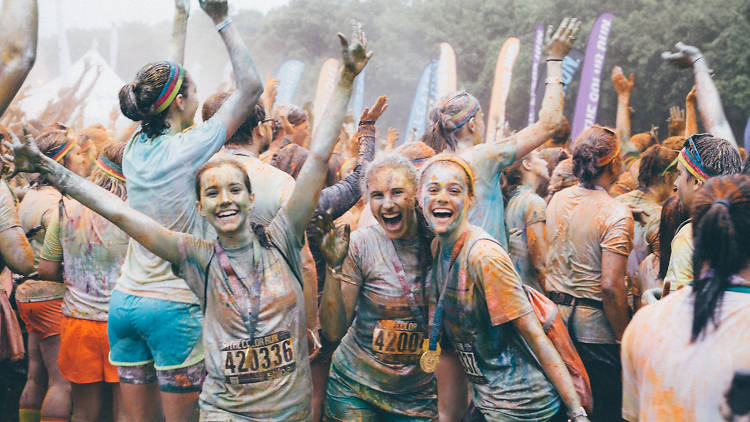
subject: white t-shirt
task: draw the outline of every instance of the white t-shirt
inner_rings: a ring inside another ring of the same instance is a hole
[[[623,396],[623,418],[632,421],[724,421],[719,410],[736,370],[750,368],[750,293],[725,291],[718,315],[718,328],[710,324],[703,337],[694,343],[690,342],[693,317],[693,304],[692,287],[688,286],[672,294],[655,304],[647,306],[637,312],[625,331],[622,342]]]
[[[123,167],[130,206],[154,219],[168,229],[179,232],[189,233],[201,238],[213,238],[215,234],[212,228],[200,215],[197,209],[194,181],[197,170],[221,148],[226,138],[226,129],[224,123],[217,115],[183,133],[164,135],[149,139],[140,131],[136,132],[126,147],[123,159]],[[174,275],[168,262],[154,255],[138,243],[131,239],[116,289],[131,295],[180,302],[197,304],[198,300],[182,279]]]

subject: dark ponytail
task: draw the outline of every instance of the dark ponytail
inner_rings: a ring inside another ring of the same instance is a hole
[[[170,126],[165,120],[169,107],[157,114],[152,114],[153,108],[163,89],[169,80],[171,67],[169,62],[161,61],[144,65],[137,73],[134,80],[123,86],[119,92],[120,109],[125,116],[134,121],[141,121],[142,130],[150,139],[159,135]],[[178,93],[186,97],[190,86],[192,82],[186,70]]]
[[[693,211],[694,237],[695,248],[693,258],[694,281],[693,285],[694,305],[691,341],[695,342],[704,335],[710,322],[718,324],[720,306],[725,290],[731,283],[731,278],[747,265],[750,254],[750,177],[736,175],[712,178],[697,192]]]
[[[601,161],[612,154],[619,146],[619,140],[615,132],[611,129],[601,126],[593,125],[580,134],[575,143],[572,160],[573,158],[574,174],[579,180],[580,184],[587,188],[592,189],[595,180],[607,170],[616,160],[611,157],[608,162],[602,164]]]
[[[469,118],[473,117],[479,109],[478,100],[466,91],[461,90],[449,94],[442,98],[438,105],[430,110],[428,125],[420,141],[431,147],[437,153],[443,152],[446,148],[453,152],[458,148],[459,134],[460,130],[468,120],[460,113],[465,110],[470,112]],[[475,103],[476,109],[472,108]]]

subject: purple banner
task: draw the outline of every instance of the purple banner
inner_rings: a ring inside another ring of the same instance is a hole
[[[596,122],[601,80],[601,73],[604,65],[608,39],[613,17],[612,13],[604,13],[598,17],[589,36],[576,103],[574,118],[572,126],[571,139],[575,140],[580,133]]]
[[[544,39],[544,25],[539,24],[536,29],[532,55],[530,90],[529,110],[528,119],[528,125],[532,125],[536,120],[536,91],[539,72],[539,65],[541,57]]]
[[[750,151],[750,118],[749,116],[745,129],[743,139],[743,145],[745,149],[746,152]]]

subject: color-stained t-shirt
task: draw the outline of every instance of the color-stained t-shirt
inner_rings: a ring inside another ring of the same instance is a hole
[[[504,204],[499,179],[503,169],[515,162],[517,146],[514,141],[510,140],[501,144],[493,143],[480,144],[460,152],[460,156],[470,164],[475,176],[475,196],[472,208],[469,211],[468,217],[471,224],[481,227],[493,237],[507,250],[509,245],[505,229],[504,216]]]
[[[224,420],[227,412],[235,413],[245,419],[255,421],[275,421],[308,420],[311,416],[312,382],[310,372],[306,335],[305,311],[302,287],[295,275],[299,273],[301,242],[297,239],[283,209],[268,226],[267,233],[274,246],[265,249],[256,242],[235,250],[225,250],[235,272],[249,292],[257,274],[260,278],[260,303],[254,341],[250,341],[248,332],[226,275],[215,255],[213,243],[187,234],[180,235],[180,263],[174,267],[199,298],[205,314],[203,324],[203,344],[207,374],[200,397],[201,411],[210,420]]]
[[[405,281],[423,315],[423,321],[427,323],[426,303],[424,293],[428,261],[419,266],[420,239],[404,240],[392,240],[387,237],[380,225],[376,225],[355,231],[351,236],[348,254],[342,266],[342,281],[360,285],[360,290],[356,305],[356,313],[352,325],[342,340],[333,357],[333,365],[348,377],[374,390],[395,394],[419,391],[430,387],[435,374],[423,372],[418,365],[427,326],[420,325],[404,293],[396,268],[401,265],[406,276]]]
[[[565,189],[554,195],[547,208],[546,231],[549,246],[546,265],[546,284],[549,291],[566,293],[575,297],[602,301],[601,275],[602,271],[602,252],[607,251],[628,257],[632,249],[634,226],[632,214],[628,207],[611,197],[602,189],[587,189],[579,184]],[[616,339],[603,310],[580,305],[575,312],[574,330],[578,341],[586,343],[614,344]],[[567,319],[571,308],[566,306],[560,306],[562,318]]]
[[[154,219],[166,228],[174,231],[192,234],[200,238],[213,238],[215,234],[212,228],[200,215],[197,209],[194,182],[197,169],[220,149],[226,138],[226,128],[220,117],[215,116],[185,132],[172,135],[166,134],[150,139],[140,130],[135,133],[126,147],[123,159],[123,167],[130,206]],[[180,278],[173,274],[169,263],[156,256],[135,241],[131,239],[117,289],[131,295],[188,303],[198,303],[195,296]]]
[[[447,282],[444,303],[443,330],[455,349],[473,387],[473,401],[488,421],[532,421],[545,420],[556,414],[561,404],[558,394],[523,342],[522,338],[511,321],[533,312],[521,282],[507,253],[482,228],[470,226],[464,245],[449,271],[450,252],[437,248],[440,258],[433,263],[430,302],[431,312],[434,316],[438,294]]]
[[[0,232],[16,227],[22,228],[21,222],[18,216],[16,205],[15,197],[6,182],[2,181],[0,184]],[[0,272],[4,269],[6,265],[2,258],[0,256]]]
[[[68,317],[107,322],[110,296],[118,280],[127,249],[129,237],[112,223],[74,200],[65,200],[62,225],[57,214],[53,217],[47,230],[41,257],[49,261],[63,262],[64,273],[63,278],[67,287],[62,306],[62,313]]]
[[[61,195],[54,187],[46,186],[40,189],[28,191],[19,205],[18,213],[24,232],[28,234],[34,232],[29,240],[34,256],[34,267],[38,267],[39,260],[46,232],[46,228],[53,216],[59,213],[59,202]],[[16,300],[20,302],[35,302],[63,298],[66,288],[64,283],[52,281],[28,279],[16,289]]]
[[[672,251],[667,272],[664,279],[665,282],[669,281],[671,285],[670,289],[674,291],[693,283],[693,254],[694,248],[692,228],[692,223],[689,222],[682,225],[675,235],[672,241]]]
[[[241,151],[224,147],[219,153],[214,155],[211,159],[233,159],[239,162],[244,166],[250,180],[254,196],[254,201],[251,219],[254,223],[267,226],[288,200],[295,186],[295,181],[290,175],[275,167],[264,163],[259,159]]]
[[[509,239],[509,253],[517,271],[523,283],[543,293],[538,273],[532,262],[529,251],[527,232],[528,226],[537,223],[544,223],[546,218],[546,202],[530,188],[525,186],[519,186],[514,192],[507,205],[505,212],[505,222]]]
[[[716,313],[719,322],[717,328],[710,322],[702,338],[694,342],[690,342],[693,317],[693,304],[692,287],[688,286],[656,303],[645,307],[638,311],[626,329],[622,340],[623,404],[622,417],[630,421],[724,421],[719,408],[725,400],[725,394],[730,388],[735,371],[750,369],[750,302],[750,293],[726,291]]]
[[[633,248],[628,258],[627,269],[628,274],[631,280],[635,280],[641,262],[645,259],[648,254],[659,251],[659,227],[662,207],[656,202],[647,197],[642,190],[637,189],[616,197],[615,199],[633,209],[638,209],[643,211],[642,216],[644,223],[634,219],[634,225]]]

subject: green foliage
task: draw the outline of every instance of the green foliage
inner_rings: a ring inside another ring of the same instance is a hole
[[[750,107],[750,3],[746,0],[537,0],[533,1],[513,0],[293,0],[262,15],[255,11],[242,11],[232,19],[246,41],[262,76],[273,74],[285,60],[295,58],[307,65],[294,99],[300,106],[313,98],[321,65],[329,57],[340,58],[340,45],[335,35],[339,31],[349,36],[351,20],[361,21],[367,34],[370,48],[375,54],[367,70],[365,105],[372,104],[379,95],[388,94],[390,106],[379,125],[383,134],[389,125],[404,130],[418,80],[425,65],[439,54],[438,44],[445,41],[453,45],[457,60],[458,86],[477,96],[486,111],[489,103],[498,51],[507,37],[514,36],[521,40],[521,48],[514,69],[511,90],[507,105],[507,116],[513,130],[526,125],[529,94],[531,52],[535,28],[538,24],[557,25],[563,16],[577,16],[584,21],[575,47],[584,50],[593,23],[601,13],[612,12],[614,17],[602,79],[598,119],[600,123],[615,126],[616,96],[608,77],[613,66],[620,65],[626,74],[635,73],[635,84],[630,105],[636,110],[632,120],[632,133],[648,130],[653,123],[662,127],[661,136],[665,137],[668,108],[674,105],[684,106],[684,98],[694,82],[690,71],[673,68],[661,60],[660,53],[680,41],[700,47],[716,75],[714,79],[721,95],[725,111],[737,137],[741,137]],[[216,89],[228,61],[225,50],[210,20],[196,7],[190,15],[185,66],[197,77],[200,97],[206,97]],[[167,56],[172,16],[166,16],[163,25],[126,24],[120,27],[120,41],[117,72],[127,81],[142,64]],[[108,57],[108,30],[78,31],[69,33],[73,61],[98,37],[103,57]],[[53,78],[56,65],[55,40],[42,40],[36,66],[50,69],[46,74]],[[566,116],[572,120],[580,72],[566,92]]]
[[[285,59],[298,58],[308,65],[295,99],[300,103],[313,99],[319,67],[326,58],[340,55],[334,32],[347,33],[352,18],[363,22],[374,57],[368,68],[365,103],[371,103],[379,95],[388,94],[390,106],[383,118],[383,124],[403,129],[407,119],[417,82],[425,65],[438,55],[438,43],[445,41],[453,46],[457,59],[458,85],[477,96],[486,110],[489,102],[498,51],[507,37],[514,36],[521,40],[521,50],[514,68],[513,83],[507,106],[508,119],[514,129],[524,127],[527,117],[532,43],[536,24],[557,25],[563,16],[578,16],[584,21],[576,47],[585,51],[588,34],[597,16],[605,12],[615,13],[603,75],[598,119],[602,124],[615,125],[616,96],[609,80],[609,73],[614,65],[621,65],[626,73],[635,73],[636,83],[630,104],[635,110],[631,127],[634,133],[648,130],[653,123],[660,126],[665,137],[668,108],[673,105],[684,107],[684,98],[693,84],[690,71],[673,68],[661,60],[660,53],[680,41],[699,46],[716,73],[715,80],[722,97],[724,108],[736,135],[741,136],[750,108],[750,4],[743,0],[706,1],[702,0],[630,0],[626,1],[556,0],[525,1],[439,0],[322,0],[314,2],[292,0],[287,5],[271,10],[260,23],[256,37],[249,42],[258,62],[272,73]],[[566,93],[566,114],[571,120],[578,87],[577,77]]]

